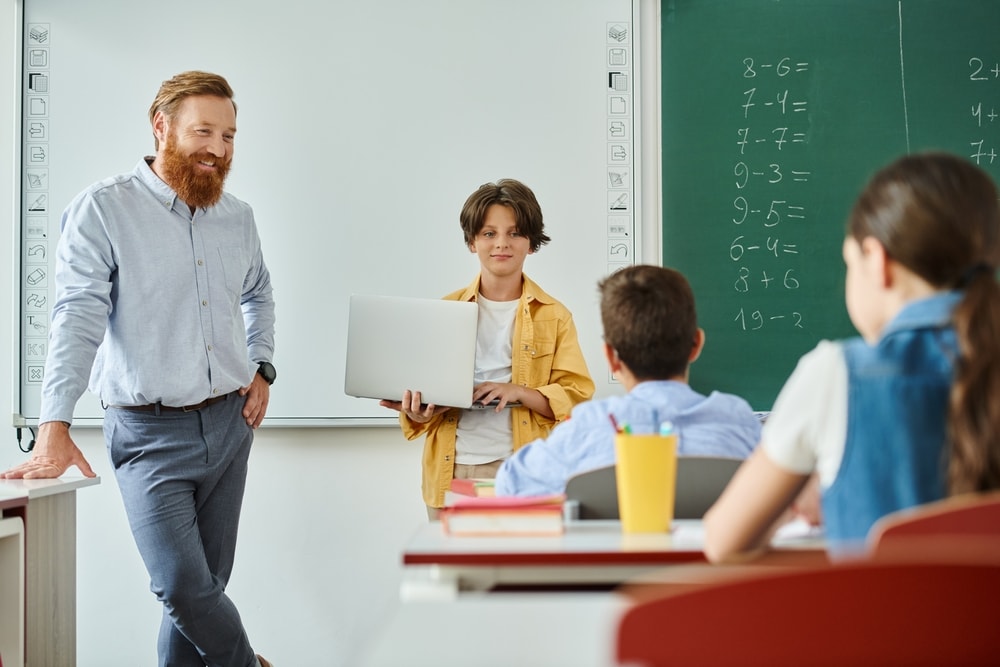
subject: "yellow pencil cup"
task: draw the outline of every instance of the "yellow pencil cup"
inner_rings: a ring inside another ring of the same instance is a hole
[[[615,441],[617,462],[616,467],[616,477],[619,511],[623,532],[634,533],[668,532],[673,518],[676,481],[677,435],[642,435],[619,433]]]

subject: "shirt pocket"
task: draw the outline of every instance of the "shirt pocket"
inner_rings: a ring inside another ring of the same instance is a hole
[[[235,296],[241,296],[243,289],[243,284],[248,268],[241,246],[220,246],[218,250],[225,286],[228,292]]]
[[[531,358],[532,368],[532,383],[535,387],[549,384],[556,347],[556,330],[555,323],[551,323],[552,326],[536,325],[534,333],[534,339],[528,350]]]

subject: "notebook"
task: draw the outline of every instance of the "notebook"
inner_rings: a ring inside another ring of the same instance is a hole
[[[349,396],[399,401],[407,389],[421,392],[421,401],[437,405],[465,408],[471,407],[474,382],[478,305],[474,303],[422,298],[355,294],[350,297],[344,391]]]

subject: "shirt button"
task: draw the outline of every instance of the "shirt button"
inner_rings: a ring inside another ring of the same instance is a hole
[[[204,300],[201,302],[203,306],[207,306],[207,300]]]
[[[212,351],[213,348],[211,344],[210,343],[207,347],[208,352],[209,351]]]
[[[198,266],[202,266],[204,264],[203,260],[199,259],[197,261]]]
[[[213,395],[217,395],[219,392],[220,391],[216,388],[213,388],[212,393]]]

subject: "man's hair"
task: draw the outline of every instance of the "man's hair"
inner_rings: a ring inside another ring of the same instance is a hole
[[[232,101],[235,113],[237,107],[232,89],[226,79],[219,75],[201,71],[185,71],[163,82],[149,110],[149,118],[152,125],[156,113],[161,112],[169,119],[173,117],[181,103],[188,97],[202,95],[216,96]],[[158,142],[154,135],[154,148],[159,149]]]
[[[545,233],[541,208],[532,190],[522,182],[512,179],[501,179],[494,183],[485,183],[467,198],[460,214],[460,224],[463,230],[466,246],[471,245],[483,227],[487,211],[494,203],[505,206],[513,211],[518,232],[529,239],[531,252],[536,251],[551,240]]]
[[[639,380],[663,380],[683,375],[686,371],[697,334],[697,320],[693,293],[687,280],[681,273],[673,269],[650,265],[635,265],[620,270],[600,281],[601,313],[605,342],[617,352],[618,357]]]

